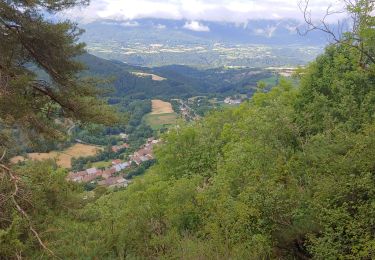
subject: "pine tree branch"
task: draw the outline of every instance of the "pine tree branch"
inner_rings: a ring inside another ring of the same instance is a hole
[[[45,81],[39,80],[35,80],[31,85],[34,89],[49,97],[52,100],[61,106],[62,108],[70,110],[71,112],[75,112],[75,109],[73,105],[61,102],[60,100],[53,91],[48,85]]]
[[[0,164],[0,168],[2,168],[4,172],[8,175],[13,185],[14,189],[12,193],[11,194],[11,199],[15,207],[22,217],[23,216],[27,221],[29,226],[29,230],[31,231],[41,247],[46,251],[53,257],[57,259],[61,259],[55,255],[53,251],[46,246],[33,226],[32,222],[29,216],[26,212],[19,204],[16,199],[17,195],[19,192],[19,187],[18,182],[19,184],[20,179],[10,168],[5,165],[1,163]],[[2,157],[2,160],[5,156],[6,151],[5,151]],[[17,257],[21,257],[20,254],[17,254]]]

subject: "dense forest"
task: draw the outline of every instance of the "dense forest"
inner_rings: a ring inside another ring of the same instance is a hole
[[[114,90],[107,95],[111,97],[125,97],[129,99],[174,98],[185,98],[200,95],[207,95],[224,96],[236,94],[253,94],[257,81],[275,77],[275,73],[268,70],[249,68],[229,68],[199,69],[186,66],[178,65],[150,68],[135,66],[112,60],[105,60],[90,54],[86,54],[79,57],[78,60],[85,64],[87,68],[85,75],[93,75],[106,78],[110,81],[104,86]],[[163,77],[166,80],[157,81],[152,79],[151,76],[142,77],[134,75],[133,72],[139,72],[153,74]]]
[[[136,177],[127,189],[112,191],[99,187],[88,193],[83,191],[83,186],[65,181],[66,172],[47,161],[9,168],[6,163],[1,163],[0,200],[0,259],[47,259],[51,258],[68,259],[373,259],[375,254],[375,51],[375,19],[371,15],[375,8],[373,1],[358,1],[354,7],[349,6],[348,11],[359,20],[353,32],[345,34],[336,44],[329,45],[317,59],[296,74],[299,86],[282,79],[277,86],[269,90],[260,83],[252,99],[236,108],[212,112],[201,120],[180,125],[166,133],[156,151],[157,160],[144,176]],[[86,119],[91,111],[87,111],[81,117]]]

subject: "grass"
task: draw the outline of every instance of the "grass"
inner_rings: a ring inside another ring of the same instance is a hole
[[[112,160],[108,161],[101,161],[92,163],[92,167],[99,168],[106,168],[112,165]]]
[[[173,110],[171,103],[160,100],[152,100],[152,112],[144,116],[143,120],[149,125],[152,129],[157,131],[163,128],[166,128],[172,125],[175,125],[177,120],[178,116]]]
[[[223,102],[219,102],[215,104],[218,106],[216,107],[221,108],[233,108],[238,107],[242,104],[227,104]]]
[[[147,114],[144,118],[145,122],[154,130],[159,130],[163,128],[168,127],[172,125],[175,125],[178,117],[176,113],[166,113],[162,114]]]

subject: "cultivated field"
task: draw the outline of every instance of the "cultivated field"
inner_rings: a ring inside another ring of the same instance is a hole
[[[163,100],[152,100],[152,113],[150,113],[154,115],[161,114],[165,114],[174,113],[171,103],[162,101]]]
[[[143,120],[154,130],[159,130],[176,124],[177,116],[172,107],[171,103],[160,100],[152,100],[152,112],[144,116]]]
[[[133,72],[134,75],[141,77],[150,77],[151,75],[152,80],[157,81],[162,81],[167,79],[160,76],[153,74],[146,73],[140,72]]]
[[[11,162],[14,163],[28,159],[35,160],[41,160],[52,159],[56,160],[57,165],[64,168],[71,168],[71,160],[74,156],[75,158],[82,157],[86,157],[95,155],[102,149],[98,147],[90,145],[82,144],[76,144],[62,151],[54,151],[47,153],[29,153],[27,158],[20,156],[15,157],[11,159]]]
[[[144,120],[150,125],[152,129],[157,130],[159,130],[163,128],[168,127],[172,125],[175,125],[177,120],[177,114],[175,113],[168,113],[166,114],[149,114],[144,117]]]

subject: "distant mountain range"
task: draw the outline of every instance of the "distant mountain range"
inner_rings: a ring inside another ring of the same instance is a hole
[[[288,20],[262,20],[250,21],[245,24],[239,24],[223,22],[213,22],[178,20],[152,19],[138,19],[140,20],[120,21],[104,20],[82,25],[86,32],[81,39],[88,44],[87,50],[91,53],[102,58],[119,60],[128,64],[151,67],[171,65],[183,65],[199,67],[243,66],[248,67],[291,66],[303,65],[312,60],[320,53],[327,42],[326,34],[318,32],[312,32],[306,36],[302,36],[297,33],[297,27],[302,26],[298,21]]]
[[[254,91],[256,85],[259,80],[276,80],[275,73],[269,70],[245,68],[238,69],[218,68],[205,70],[179,65],[174,65],[161,67],[149,68],[134,66],[113,60],[107,60],[88,54],[80,56],[79,60],[85,64],[87,68],[87,74],[106,78],[111,78],[114,80],[109,85],[115,90],[107,96],[114,100],[119,100],[123,98],[139,99],[162,98],[176,98],[189,97],[199,95],[205,95],[224,96],[236,94],[246,94],[251,95]]]
[[[87,31],[83,38],[87,42],[113,41],[127,43],[136,43],[151,44],[160,43],[193,44],[201,43],[210,44],[216,43],[233,44],[252,44],[283,45],[295,45],[299,44],[314,45],[325,45],[327,42],[326,34],[319,32],[311,32],[306,36],[302,36],[297,33],[297,28],[301,27],[305,24],[295,20],[252,20],[244,24],[239,24],[224,22],[214,22],[158,19],[138,19],[140,20],[122,21],[103,20],[87,24],[81,26]]]

